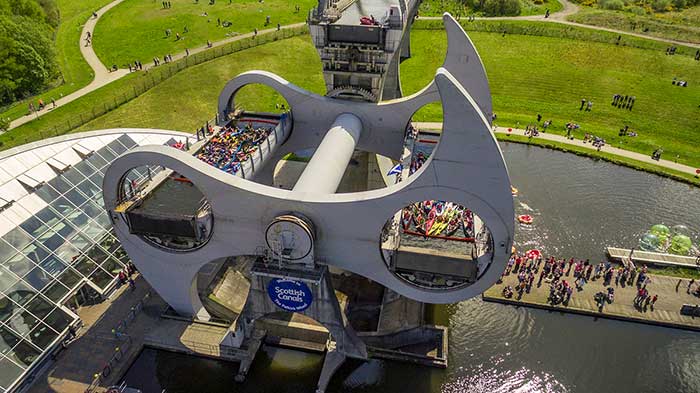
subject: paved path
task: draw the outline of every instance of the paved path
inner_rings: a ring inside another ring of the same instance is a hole
[[[603,286],[603,280],[590,281],[582,291],[575,290],[568,305],[561,305],[553,306],[547,302],[550,285],[543,280],[541,287],[537,287],[539,275],[536,275],[531,292],[524,294],[521,300],[517,300],[517,293],[510,299],[503,298],[502,291],[505,286],[510,284],[514,289],[518,282],[516,274],[512,273],[505,277],[502,284],[497,284],[483,293],[484,300],[516,305],[547,309],[628,321],[695,330],[700,331],[700,319],[681,315],[679,310],[684,303],[694,305],[700,303],[700,299],[686,292],[688,280],[683,279],[677,292],[675,288],[680,278],[656,275],[650,275],[652,282],[646,286],[651,296],[655,294],[659,296],[654,308],[649,307],[640,309],[634,306],[634,299],[637,293],[636,285],[615,285],[614,280],[609,286]],[[600,313],[593,296],[600,291],[607,293],[606,287],[611,287],[615,288],[614,303],[605,305]],[[562,277],[573,286],[574,280],[573,275]]]
[[[674,170],[693,175],[696,175],[697,168],[663,159],[656,161],[651,159],[651,152],[647,155],[615,147],[606,144],[601,151],[623,157],[629,158],[646,163],[665,168]],[[534,139],[541,139],[553,141],[583,148],[590,150],[598,150],[589,143],[585,143],[581,140],[575,139],[570,141],[563,136],[549,133],[544,133],[540,132],[539,136]],[[414,126],[419,129],[438,130],[442,128],[442,123],[436,122],[413,122]],[[512,128],[510,133],[509,128],[503,127],[496,127],[496,133],[525,136],[525,130]]]
[[[128,74],[128,70],[118,70],[111,73],[100,60],[94,51],[92,45],[86,45],[85,38],[88,32],[93,33],[95,25],[99,20],[101,16],[125,0],[116,0],[96,11],[97,17],[91,16],[85,24],[82,30],[78,44],[84,58],[92,69],[94,77],[93,81],[86,86],[74,92],[56,100],[57,106],[64,105],[104,86]],[[49,99],[45,99],[46,107],[42,110],[19,118],[11,122],[9,129],[12,129],[37,118],[51,111],[53,108]]]
[[[101,16],[125,0],[116,0],[96,11],[97,17],[91,17],[86,23],[82,31],[79,43],[83,56],[93,70],[94,78],[90,84],[68,95],[56,100],[57,106],[64,105],[104,86],[128,74],[128,70],[120,69],[116,71],[109,71],[105,65],[98,58],[91,45],[85,46],[85,39],[87,32],[94,32],[94,28]],[[679,45],[683,45],[700,48],[700,44],[687,43],[618,30],[601,27],[570,22],[565,19],[579,10],[578,6],[566,0],[559,0],[563,5],[562,10],[551,14],[549,18],[545,18],[541,15],[509,17],[499,17],[477,18],[487,20],[527,20],[559,23],[627,35]],[[53,109],[50,101],[43,110],[19,118],[11,122],[9,129],[15,128],[39,117],[49,112]],[[252,37],[255,33],[248,33],[231,37],[211,43],[214,48],[239,40]],[[202,52],[210,48],[204,46],[190,49],[190,55]],[[294,28],[305,25],[304,22],[290,25],[282,26],[282,29]],[[187,55],[183,52],[173,56],[173,60],[181,59]],[[270,33],[277,29],[259,30],[258,34]],[[435,20],[441,20],[441,17],[420,17],[420,19]],[[143,65],[146,70],[153,67],[153,63],[148,63]]]
[[[544,15],[515,16],[516,17],[477,17],[476,20],[523,20],[556,23],[580,27],[595,30],[611,32],[617,34],[632,36],[677,45],[682,45],[700,49],[700,43],[694,43],[674,40],[631,32],[592,25],[584,24],[568,21],[567,17],[574,14],[580,10],[578,6],[566,0],[559,0],[564,6],[560,11],[550,14],[549,18],[544,18]],[[443,17],[419,17],[419,19],[428,20],[441,20]]]

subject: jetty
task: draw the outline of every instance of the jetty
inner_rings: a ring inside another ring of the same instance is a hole
[[[517,274],[512,273],[504,277],[503,282],[493,286],[482,294],[483,300],[518,306],[522,306],[590,316],[597,318],[605,318],[696,331],[700,331],[700,318],[681,314],[681,308],[688,305],[695,306],[700,305],[700,298],[688,293],[687,289],[689,280],[666,276],[656,275],[650,275],[652,281],[647,287],[651,296],[658,295],[658,300],[653,307],[639,308],[634,305],[634,301],[637,291],[636,285],[615,285],[614,279],[609,286],[603,286],[603,280],[590,281],[581,291],[575,290],[568,304],[551,305],[548,301],[550,282],[543,281],[541,286],[537,287],[536,279],[530,293],[524,293],[520,300],[516,291],[511,298],[504,298],[503,293],[503,288],[508,285],[514,288],[518,283]],[[598,308],[593,296],[599,292],[605,292],[608,287],[615,287],[615,298],[612,304],[605,303],[602,313]],[[561,277],[573,285],[574,279],[573,275]]]
[[[642,264],[664,266],[670,266],[690,268],[700,268],[700,261],[699,257],[693,256],[686,256],[664,253],[652,252],[612,247],[607,247],[606,251],[609,257],[613,261],[619,262],[629,258],[636,264]]]

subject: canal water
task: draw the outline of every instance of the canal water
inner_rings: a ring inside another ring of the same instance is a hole
[[[449,369],[437,370],[378,360],[347,364],[334,377],[328,391],[353,393],[458,392],[700,392],[700,335],[692,332],[501,305],[473,299],[456,304],[432,308],[433,320],[450,328]],[[516,214],[532,214],[535,220],[531,227],[517,226],[516,245],[519,249],[540,248],[545,254],[602,260],[605,246],[633,247],[652,224],[687,225],[695,235],[700,232],[700,190],[668,179],[599,161],[535,147],[504,143],[502,147],[513,184],[521,191],[515,199]],[[199,392],[204,393],[265,392],[283,393],[313,392],[322,364],[322,356],[274,348],[264,347],[256,359],[245,383],[238,385],[233,380],[237,365],[145,349],[126,375],[127,383],[149,393]]]

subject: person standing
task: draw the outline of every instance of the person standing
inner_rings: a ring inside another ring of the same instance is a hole
[[[586,103],[586,99],[584,98],[582,98],[581,101],[581,105],[579,110],[583,110]]]

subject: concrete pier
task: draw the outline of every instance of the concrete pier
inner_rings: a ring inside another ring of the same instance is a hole
[[[549,295],[549,283],[543,281],[541,287],[537,288],[537,278],[530,293],[524,293],[522,299],[518,299],[517,291],[510,299],[505,298],[502,293],[504,287],[508,285],[515,287],[518,283],[517,274],[510,274],[504,278],[503,283],[495,285],[483,293],[483,299],[487,301],[585,315],[660,326],[700,331],[700,318],[681,315],[680,310],[684,304],[700,305],[700,299],[686,292],[689,280],[666,276],[650,275],[652,281],[647,287],[651,296],[658,294],[659,298],[654,307],[650,307],[639,309],[632,303],[638,291],[635,285],[627,286],[615,285],[614,279],[609,287],[615,288],[615,298],[612,304],[605,304],[603,311],[599,312],[594,296],[598,292],[605,290],[602,279],[589,282],[582,291],[575,291],[567,305],[561,304],[554,306],[546,302]],[[573,284],[574,280],[572,276],[562,278]],[[675,286],[681,281],[677,291]]]

